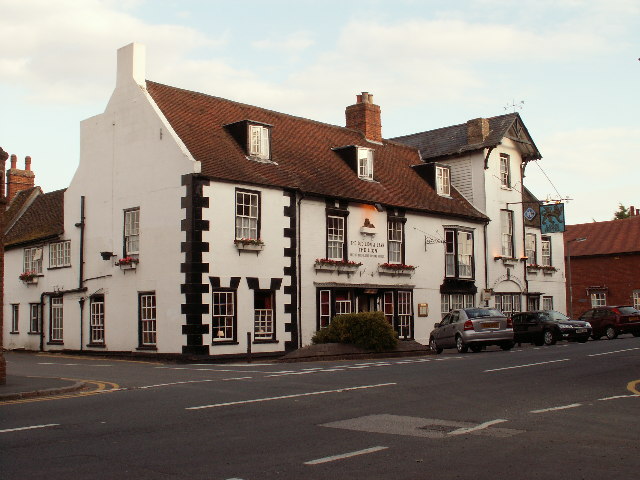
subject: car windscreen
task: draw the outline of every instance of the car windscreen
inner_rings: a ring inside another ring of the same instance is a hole
[[[556,322],[561,321],[565,321],[569,319],[570,318],[560,312],[554,311],[550,311],[546,312],[542,312],[541,314],[541,318],[552,321]]]
[[[639,311],[633,307],[629,306],[622,306],[617,308],[622,315],[636,315],[640,314],[640,311]]]
[[[500,311],[496,309],[464,309],[465,312],[468,318],[472,319],[476,318],[489,317],[505,317],[505,315]]]

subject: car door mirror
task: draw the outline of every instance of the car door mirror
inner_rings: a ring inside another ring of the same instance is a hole
[[[434,324],[434,328],[439,328],[441,324],[439,323],[441,322],[437,322]]]

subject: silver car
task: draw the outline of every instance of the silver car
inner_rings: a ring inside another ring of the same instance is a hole
[[[478,352],[488,345],[498,345],[504,350],[510,350],[514,344],[513,321],[497,309],[489,308],[468,308],[464,309],[453,310],[446,315],[440,323],[436,323],[430,335],[429,344],[432,351],[440,354],[444,348],[457,348],[459,353],[466,353],[469,348],[474,352]]]

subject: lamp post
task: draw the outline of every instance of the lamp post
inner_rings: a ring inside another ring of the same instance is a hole
[[[569,317],[573,319],[573,296],[572,292],[573,288],[572,284],[571,267],[570,258],[571,260],[570,248],[570,244],[574,242],[582,242],[586,240],[586,237],[581,237],[566,241],[567,267],[567,278],[569,285]]]

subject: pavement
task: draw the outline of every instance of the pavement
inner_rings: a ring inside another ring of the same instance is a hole
[[[430,355],[429,347],[414,341],[398,341],[398,346],[394,351],[378,353],[364,350],[352,345],[340,344],[324,344],[312,345],[298,349],[276,360],[278,362],[296,362],[357,359],[370,358],[381,358]],[[0,386],[0,402],[41,396],[56,395],[78,391],[86,387],[85,383],[67,379],[54,377],[22,376],[12,375],[8,367],[6,383]]]

